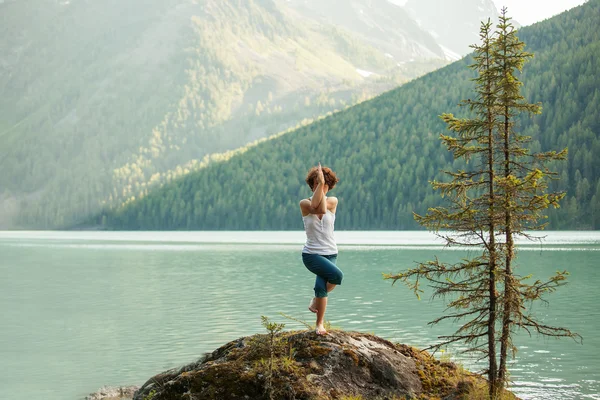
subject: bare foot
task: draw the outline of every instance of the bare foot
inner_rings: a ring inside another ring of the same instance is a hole
[[[318,311],[316,307],[316,298],[313,297],[308,308],[310,312],[317,313]]]
[[[315,333],[318,335],[327,335],[327,332],[323,325],[320,325],[316,327]]]

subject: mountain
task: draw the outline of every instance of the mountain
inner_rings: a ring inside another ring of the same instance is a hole
[[[433,36],[422,29],[404,8],[393,4],[386,0],[290,0],[287,4],[307,18],[314,19],[325,25],[333,25],[351,32],[365,42],[383,52],[390,58],[402,63],[410,62],[416,59],[445,58],[443,50]]]
[[[103,205],[113,205],[147,192],[148,188],[199,168],[210,159],[209,155],[233,149],[252,141],[310,121],[320,115],[355,104],[447,63],[443,53],[430,34],[420,29],[401,8],[382,2],[365,17],[360,11],[361,2],[320,1],[297,4],[281,0],[39,0],[0,1],[0,228],[54,228],[68,225],[98,211]],[[325,6],[330,15],[338,10],[340,19],[330,20],[309,10]],[[397,27],[393,21],[401,21],[406,28]]]
[[[306,124],[321,115],[355,104],[459,58],[412,19],[407,10],[386,0],[204,0],[200,2],[193,0],[6,0],[0,1],[0,190],[0,228],[55,228],[72,224],[106,206],[113,206],[148,193],[148,189],[200,168],[222,153],[278,132]],[[475,20],[469,22],[459,17],[455,28],[477,30]]]
[[[430,187],[428,180],[445,178],[440,170],[460,166],[440,144],[439,133],[445,133],[445,126],[438,116],[447,111],[461,117],[466,111],[457,106],[459,101],[473,96],[473,72],[466,67],[472,60],[466,58],[384,94],[289,133],[240,150],[225,161],[209,164],[206,168],[190,174],[116,210],[103,213],[93,222],[110,229],[302,229],[297,202],[311,193],[303,181],[307,169],[319,162],[334,169],[341,180],[331,193],[340,199],[336,224],[339,229],[416,229],[412,212],[422,213],[443,201]],[[528,101],[543,103],[543,113],[534,117],[521,116],[516,123],[521,133],[532,137],[531,148],[535,151],[569,149],[569,161],[552,166],[562,179],[552,182],[552,189],[567,190],[567,196],[558,210],[549,210],[551,229],[600,229],[600,115],[600,33],[596,28],[600,22],[600,0],[592,0],[554,18],[521,29],[519,36],[536,56],[525,67],[521,77],[524,84],[522,92]]]

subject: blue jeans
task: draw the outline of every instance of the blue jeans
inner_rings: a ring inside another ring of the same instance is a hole
[[[340,285],[343,278],[343,273],[335,264],[337,258],[337,254],[331,255],[322,255],[302,253],[302,259],[304,264],[308,270],[317,275],[314,289],[315,293],[315,297],[328,297],[327,286],[328,282],[332,284]]]

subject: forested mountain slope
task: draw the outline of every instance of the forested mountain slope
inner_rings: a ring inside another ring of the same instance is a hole
[[[396,59],[370,43],[369,32],[356,33],[297,10],[283,0],[7,0],[0,2],[0,214],[0,228],[54,228],[68,225],[99,211],[101,204],[114,205],[146,191],[151,184],[164,182],[198,168],[210,153],[222,152],[297,125],[303,121],[358,102],[447,63],[439,46],[428,33],[411,24],[411,31],[395,28],[390,40],[397,51]],[[376,12],[370,21],[381,25]],[[406,15],[398,6],[396,13]]]
[[[97,217],[102,226],[113,229],[301,229],[298,200],[311,194],[303,181],[306,171],[318,162],[331,167],[339,174],[340,182],[331,194],[339,198],[337,229],[412,229],[418,227],[413,220],[412,212],[424,213],[426,209],[443,201],[429,186],[428,180],[442,178],[440,169],[452,167],[450,154],[440,146],[438,136],[446,128],[437,116],[444,112],[453,112],[459,116],[466,111],[457,107],[459,101],[470,97],[473,89],[472,72],[467,68],[468,60],[462,60],[378,97],[288,134],[255,146],[223,163],[215,163],[118,210]],[[551,212],[551,229],[600,228],[600,74],[600,32],[596,29],[600,24],[600,0],[592,0],[582,6],[543,22],[522,29],[519,36],[536,57],[525,66],[523,95],[530,101],[543,103],[543,114],[533,117],[522,117],[518,124],[522,132],[533,137],[532,147],[537,151],[569,147],[569,161],[555,166],[561,177],[554,187],[567,189],[568,194],[561,209]]]

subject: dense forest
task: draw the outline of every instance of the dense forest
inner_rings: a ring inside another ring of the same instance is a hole
[[[205,156],[230,150],[359,102],[448,63],[442,51],[429,34],[412,23],[413,32],[382,32],[394,36],[395,59],[367,41],[369,32],[360,34],[300,15],[284,1],[190,0],[114,0],[66,1],[29,0],[0,2],[0,195],[0,228],[57,228],[71,225],[100,211],[103,204],[110,207],[146,193],[149,188],[204,166]]]
[[[292,132],[247,148],[224,162],[215,162],[118,209],[102,213],[92,222],[110,229],[301,229],[298,200],[311,194],[304,181],[305,172],[319,161],[339,173],[340,181],[331,194],[339,198],[337,229],[416,229],[413,212],[421,213],[443,201],[430,187],[427,181],[444,178],[442,170],[461,167],[440,144],[439,135],[444,132],[444,125],[438,116],[443,113],[465,114],[466,110],[456,105],[463,99],[468,99],[473,93],[473,74],[466,66],[473,61],[467,58],[368,101],[350,108]],[[585,4],[553,18],[522,29],[518,34],[535,56],[520,76],[524,84],[522,92],[528,102],[542,103],[542,114],[518,119],[516,130],[532,137],[531,149],[537,151],[569,149],[568,162],[556,163],[551,169],[558,171],[560,179],[551,183],[553,189],[565,190],[567,194],[560,209],[549,212],[550,229],[600,229],[600,71],[598,56],[600,52],[600,0],[591,0]]]

